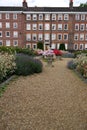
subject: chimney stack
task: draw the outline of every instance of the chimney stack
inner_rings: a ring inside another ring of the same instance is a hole
[[[23,3],[22,4],[24,8],[27,8],[28,6],[26,0],[23,0]]]
[[[73,10],[73,0],[70,0],[69,6],[71,10],[72,8]]]

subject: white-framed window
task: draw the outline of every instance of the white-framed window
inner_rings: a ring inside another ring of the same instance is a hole
[[[10,31],[6,31],[6,37],[10,37]]]
[[[79,38],[79,34],[74,34],[74,39],[76,42]]]
[[[45,14],[45,20],[50,20],[50,14]]]
[[[64,20],[69,20],[69,15],[68,14],[64,14]]]
[[[58,20],[63,20],[63,15],[62,14],[58,14]]]
[[[58,24],[58,30],[62,30],[62,24]]]
[[[52,35],[52,40],[56,40],[56,34],[52,33],[52,34],[51,37]]]
[[[82,44],[79,45],[79,50],[83,50],[84,45]]]
[[[13,40],[13,46],[18,46],[18,40]]]
[[[6,15],[5,13],[5,18],[8,19],[10,19],[10,14],[8,12]]]
[[[39,33],[41,34],[38,34],[38,40],[41,41],[43,40],[43,34]]]
[[[26,14],[26,20],[31,20],[31,14]]]
[[[39,30],[43,30],[43,24],[39,24],[38,27]]]
[[[84,34],[80,34],[80,41],[83,41],[84,39]]]
[[[13,24],[13,28],[18,28],[18,23],[14,22]]]
[[[33,24],[32,26],[32,30],[37,30],[37,24]]]
[[[0,14],[0,19],[2,19],[2,14]]]
[[[37,34],[32,34],[32,40],[35,41],[37,40]]]
[[[87,32],[85,35],[85,39],[87,42]]]
[[[75,24],[75,30],[78,31],[79,31],[79,24]]]
[[[56,24],[52,24],[52,30],[56,30]]]
[[[64,24],[64,30],[68,30],[68,24]]]
[[[56,48],[56,44],[54,43],[52,43],[51,48],[51,49],[55,49]]]
[[[84,31],[85,27],[85,24],[80,24],[80,30],[83,31]]]
[[[6,46],[10,46],[10,40],[6,40]]]
[[[62,34],[58,34],[58,40],[62,40]]]
[[[33,14],[33,20],[37,20],[37,14]]]
[[[67,51],[68,47],[68,44],[66,42],[65,44],[65,48]]]
[[[46,39],[44,40],[49,40],[50,38],[50,34],[48,33],[46,33],[44,38]]]
[[[3,41],[1,39],[0,41],[0,46],[4,45],[3,44]]]
[[[80,14],[76,14],[75,16],[75,20],[80,20]]]
[[[64,40],[68,40],[68,34],[64,34],[63,37]]]
[[[56,20],[56,14],[52,14],[52,20]]]
[[[16,38],[18,38],[18,31],[14,31],[13,33],[13,37]]]
[[[10,28],[10,23],[8,22],[6,22],[6,28]]]
[[[26,34],[26,39],[27,41],[31,41],[31,34]]]
[[[0,31],[0,37],[2,37],[2,31]]]
[[[50,24],[48,23],[46,24],[45,25],[45,30],[50,30]]]
[[[85,43],[85,49],[87,49],[87,43]]]
[[[78,44],[74,44],[74,50],[78,50]]]
[[[43,14],[39,14],[39,20],[43,20]]]
[[[17,18],[17,14],[15,12],[13,15],[13,19],[16,20]]]
[[[77,34],[74,34],[74,40],[77,41],[78,41],[79,37],[79,34],[75,33]]]
[[[35,44],[32,45],[33,49],[37,49],[37,44],[33,43]]]
[[[81,14],[81,20],[85,20],[85,14]]]
[[[31,48],[31,44],[29,42],[27,45],[26,43],[26,48]]]
[[[0,28],[2,28],[2,22],[0,22]]]
[[[31,30],[31,24],[26,24],[26,30]]]

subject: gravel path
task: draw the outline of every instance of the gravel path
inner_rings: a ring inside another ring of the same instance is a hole
[[[54,62],[54,67],[50,67],[46,66],[46,63],[44,63],[44,68],[42,73],[40,74],[35,74],[31,76],[24,77],[20,77],[9,84],[7,89],[3,96],[0,99],[0,130],[87,130],[87,84],[84,83],[75,73],[70,70],[68,70],[66,66],[67,62],[71,59],[62,59],[64,60]]]

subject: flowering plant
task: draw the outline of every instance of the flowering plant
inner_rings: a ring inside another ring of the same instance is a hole
[[[5,78],[6,80],[6,77],[12,74],[12,72],[13,74],[16,68],[15,57],[15,56],[11,54],[5,53],[0,53],[0,82],[4,80]]]

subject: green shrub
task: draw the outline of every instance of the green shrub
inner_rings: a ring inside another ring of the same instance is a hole
[[[34,58],[27,55],[22,55],[24,54],[20,55],[17,55],[16,60],[16,68],[17,66],[15,73],[15,74],[20,75],[25,75],[23,76],[29,75],[34,73],[38,73],[42,72],[42,63],[38,60],[34,59]]]
[[[43,43],[42,42],[38,42],[37,44],[37,48],[43,50],[44,48]]]
[[[65,50],[65,44],[63,43],[59,45],[59,50]]]

